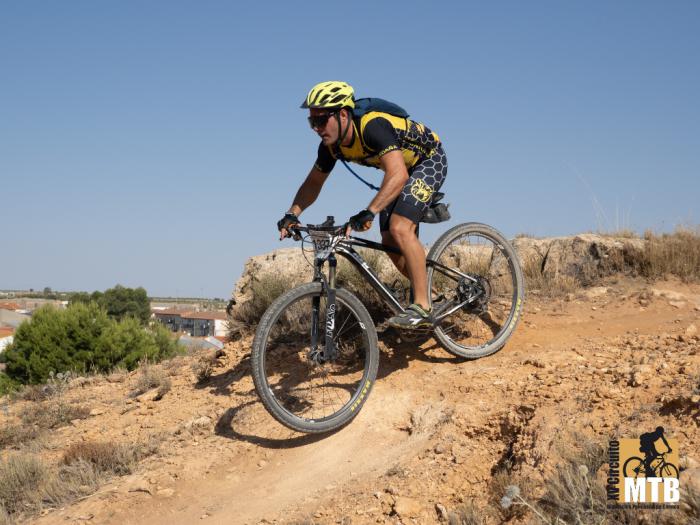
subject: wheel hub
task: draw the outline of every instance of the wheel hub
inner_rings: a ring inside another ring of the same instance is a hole
[[[457,287],[457,293],[459,302],[466,302],[463,309],[471,313],[483,313],[487,311],[487,307],[491,294],[491,286],[487,278],[482,276],[472,276],[473,279],[461,278]]]

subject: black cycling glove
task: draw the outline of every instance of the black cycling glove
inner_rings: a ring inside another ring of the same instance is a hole
[[[282,219],[277,222],[277,226],[279,231],[285,230],[292,234],[289,230],[290,226],[300,223],[299,218],[295,214],[287,212]]]
[[[349,225],[353,230],[361,232],[369,230],[371,228],[372,224],[375,214],[368,210],[369,209],[364,209],[349,219]]]

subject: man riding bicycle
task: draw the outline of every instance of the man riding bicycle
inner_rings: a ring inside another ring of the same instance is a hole
[[[289,227],[300,222],[298,216],[315,201],[337,160],[350,161],[384,170],[384,177],[378,192],[366,208],[351,217],[346,235],[352,230],[361,232],[369,230],[376,215],[380,213],[380,228],[383,245],[399,248],[401,255],[389,254],[396,268],[410,280],[415,295],[414,302],[404,312],[389,319],[388,323],[396,328],[411,329],[431,327],[433,323],[428,295],[425,251],[418,238],[417,227],[432,201],[433,194],[443,185],[447,172],[447,160],[438,135],[421,123],[380,111],[370,111],[358,117],[354,117],[355,100],[353,88],[344,82],[330,81],[317,84],[309,92],[301,107],[309,109],[309,122],[311,127],[321,138],[316,162],[297,192],[292,205],[278,224],[281,239],[289,235]]]
[[[647,477],[655,477],[654,469],[651,466],[652,461],[660,455],[656,448],[655,444],[660,438],[667,449],[666,453],[671,453],[672,450],[665,437],[663,427],[659,426],[653,432],[643,433],[640,437],[640,452],[645,454],[644,464],[645,468],[645,473]]]

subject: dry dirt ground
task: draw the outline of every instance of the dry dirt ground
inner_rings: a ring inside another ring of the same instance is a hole
[[[673,280],[653,283],[619,278],[557,301],[530,295],[515,335],[502,351],[490,357],[469,362],[456,359],[429,340],[421,346],[384,337],[378,380],[361,413],[350,425],[333,435],[310,437],[291,432],[277,424],[264,410],[253,389],[248,360],[250,340],[229,344],[209,379],[197,384],[190,368],[193,357],[180,357],[166,365],[173,388],[157,402],[149,392],[134,400],[127,397],[137,372],[120,379],[97,378],[72,386],[63,396],[89,405],[93,415],[54,432],[39,451],[45,458],[57,460],[67,445],[84,440],[126,443],[160,439],[159,452],[143,461],[134,474],[114,479],[97,493],[63,508],[51,509],[28,520],[37,524],[96,523],[103,524],[412,523],[445,523],[449,513],[472,501],[487,523],[524,522],[533,516],[506,514],[497,507],[505,479],[536,495],[554,472],[563,450],[574,449],[583,438],[604,447],[612,437],[635,437],[662,424],[669,435],[678,439],[683,465],[690,473],[700,459],[700,342],[700,286],[689,286]],[[26,402],[18,402],[0,420],[6,420]]]

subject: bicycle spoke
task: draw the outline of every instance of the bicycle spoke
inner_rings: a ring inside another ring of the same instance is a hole
[[[287,310],[291,315],[281,316],[272,332],[278,334],[278,338],[269,342],[266,351],[266,366],[265,377],[277,401],[287,412],[306,419],[319,420],[330,417],[347,407],[361,387],[367,368],[366,356],[370,354],[364,331],[358,329],[360,322],[349,308],[337,300],[336,307],[336,320],[338,324],[333,339],[338,354],[334,362],[323,362],[321,358],[325,345],[325,336],[319,337],[317,350],[321,355],[314,355],[309,346],[311,317],[299,313],[311,307],[309,298],[302,302],[290,305]],[[322,297],[319,307],[319,327],[326,327],[326,298]]]

